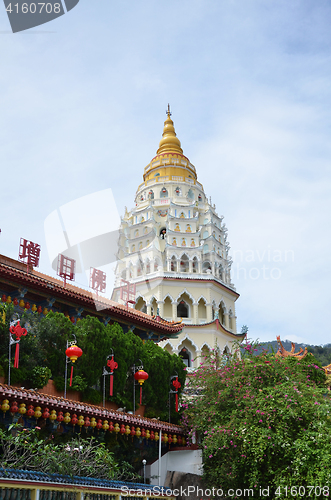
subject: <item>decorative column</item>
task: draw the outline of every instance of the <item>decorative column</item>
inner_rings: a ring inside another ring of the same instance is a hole
[[[193,272],[193,260],[190,259],[189,262],[189,273],[192,274]]]
[[[198,324],[199,320],[198,319],[198,302],[194,302],[193,305],[193,315],[192,319],[194,324]]]
[[[175,320],[177,319],[177,307],[178,303],[175,301],[173,302],[172,303],[172,319]]]
[[[213,320],[212,315],[212,305],[213,304],[209,303],[207,304],[206,305],[207,321],[207,323],[212,321]]]
[[[164,316],[164,301],[157,301],[158,308],[159,310],[159,314],[162,319]]]
[[[171,272],[171,259],[169,258],[167,258],[167,271],[170,272]]]
[[[148,315],[152,315],[151,311],[152,305],[151,304],[147,304],[147,313]]]

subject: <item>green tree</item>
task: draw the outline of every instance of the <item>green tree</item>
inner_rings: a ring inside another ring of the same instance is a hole
[[[235,355],[221,368],[216,350],[202,364],[193,377],[193,388],[199,395],[186,404],[183,420],[190,434],[196,433],[200,436],[204,459],[204,477],[208,485],[223,488],[253,488],[258,495],[258,487],[270,488],[270,498],[283,498],[285,486],[289,488],[296,486],[321,486],[329,484],[331,477],[329,465],[331,457],[331,443],[330,436],[331,426],[329,397],[325,397],[325,373],[311,354],[301,360],[290,358],[277,358],[270,354],[254,355],[254,346],[249,346],[241,360]],[[277,487],[283,495],[275,496]]]

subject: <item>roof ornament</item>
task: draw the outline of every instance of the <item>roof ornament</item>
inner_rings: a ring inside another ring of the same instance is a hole
[[[166,114],[168,115],[169,119],[172,114],[170,110],[170,105],[168,102],[168,108],[166,112]]]

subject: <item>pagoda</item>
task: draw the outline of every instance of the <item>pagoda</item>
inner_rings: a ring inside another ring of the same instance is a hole
[[[235,302],[239,296],[231,282],[231,260],[226,227],[214,204],[207,198],[202,185],[198,180],[195,167],[183,153],[180,141],[176,135],[169,105],[162,136],[156,155],[144,169],[143,181],[138,187],[135,197],[135,207],[129,211],[125,207],[125,213],[121,221],[116,279],[112,300],[121,301],[121,287],[124,281],[135,286],[136,297],[135,308],[156,318],[183,323],[184,327],[178,338],[161,342],[162,346],[170,352],[180,354],[189,368],[198,366],[200,356],[217,346],[223,352],[231,353],[234,341],[243,339],[244,334],[237,334],[236,323]]]

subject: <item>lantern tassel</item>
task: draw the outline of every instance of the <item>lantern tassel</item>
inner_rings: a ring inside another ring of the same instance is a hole
[[[16,344],[15,357],[14,364],[14,368],[18,368],[19,364],[19,343]]]
[[[110,396],[113,396],[113,376],[111,373],[110,378]]]
[[[140,385],[140,407],[142,404],[142,385]]]
[[[70,382],[70,388],[72,385],[73,371],[73,364],[71,367]]]

